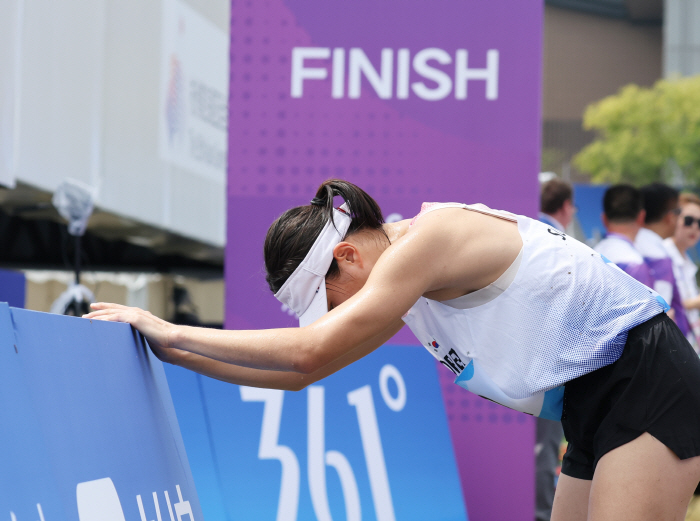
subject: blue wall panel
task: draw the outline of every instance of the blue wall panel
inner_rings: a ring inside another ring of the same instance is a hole
[[[300,392],[287,392],[245,388],[210,379],[166,364],[166,372],[205,516],[209,520],[346,520],[411,521],[466,520],[466,514],[436,371],[423,349],[414,347],[384,346],[366,358]]]
[[[203,519],[162,366],[129,325],[101,322],[15,309],[0,303],[0,517],[10,521],[138,521],[199,521]]]

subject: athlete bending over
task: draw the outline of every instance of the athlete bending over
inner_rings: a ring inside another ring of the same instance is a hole
[[[172,325],[142,310],[113,304],[97,303],[87,318],[130,323],[144,335],[158,358],[215,378],[242,385],[300,390],[366,355],[390,339],[406,323],[431,353],[456,374],[457,385],[519,411],[561,421],[569,443],[555,497],[552,520],[682,520],[691,494],[700,480],[700,360],[666,313],[667,305],[658,295],[617,268],[598,253],[544,223],[480,205],[426,203],[415,219],[386,224],[377,203],[352,183],[336,180],[323,183],[310,205],[288,210],[269,228],[265,244],[267,280],[276,297],[297,313],[301,328],[242,331],[222,331]],[[346,200],[339,209],[332,208],[334,195]]]

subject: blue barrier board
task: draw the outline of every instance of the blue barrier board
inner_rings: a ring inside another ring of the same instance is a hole
[[[242,387],[225,383],[165,364],[167,377],[206,520],[249,520],[388,521],[466,521],[467,517],[438,380],[437,369],[423,349],[414,347],[384,346],[367,357],[300,392],[290,392]]]
[[[128,324],[115,324],[16,309],[0,302],[0,518],[12,521],[204,521],[161,362],[155,358],[139,335]]]

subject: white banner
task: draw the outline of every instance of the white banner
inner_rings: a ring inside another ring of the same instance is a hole
[[[228,87],[228,40],[224,30],[211,20],[227,20],[223,0],[202,0],[197,2],[212,18],[205,19],[182,2],[130,0],[62,0],[58,2],[35,2],[24,0],[0,0],[0,185],[26,184],[51,193],[67,178],[76,179],[96,189],[96,208],[217,246],[225,244],[225,216],[226,106]],[[177,97],[167,95],[170,85]],[[178,140],[185,135],[184,148]]]
[[[225,178],[227,155],[228,39],[225,33],[182,1],[178,0],[163,0],[163,13],[161,63],[159,139],[159,153],[162,160],[210,178],[220,180]]]

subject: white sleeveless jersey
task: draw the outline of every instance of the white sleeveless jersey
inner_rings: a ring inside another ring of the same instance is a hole
[[[481,290],[450,301],[440,302],[421,297],[402,319],[432,355],[457,375],[455,383],[474,393],[513,409],[550,419],[561,419],[564,383],[614,362],[620,357],[630,329],[667,309],[667,305],[657,293],[637,281],[589,247],[546,224],[526,217],[477,205],[427,203],[420,214],[447,207],[464,208],[516,222],[523,242],[522,250],[513,264],[496,282]]]

